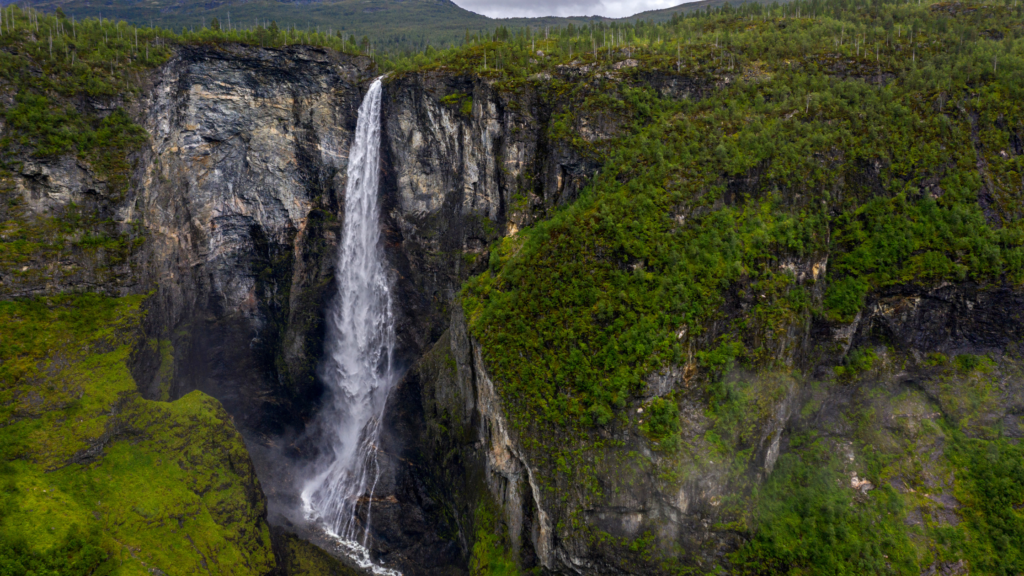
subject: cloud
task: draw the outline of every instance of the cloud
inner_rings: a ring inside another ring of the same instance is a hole
[[[611,0],[604,2],[607,12],[601,15],[618,18],[629,16],[642,12],[650,10],[657,10],[676,6],[692,0],[642,0],[638,1],[632,0]]]
[[[678,5],[687,0],[549,0],[516,0],[512,3],[508,0],[454,0],[456,4],[468,10],[496,18],[550,16],[584,16],[599,15],[609,17],[621,17],[630,16],[643,11],[666,8]]]
[[[468,10],[496,18],[515,17],[600,15],[605,11],[605,7],[601,0],[559,0],[554,2],[550,0],[518,0],[511,2],[507,0],[455,0],[456,4]]]

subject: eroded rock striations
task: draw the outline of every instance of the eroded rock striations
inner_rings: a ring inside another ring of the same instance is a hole
[[[333,259],[339,231],[348,152],[366,63],[311,49],[275,50],[186,48],[159,71],[148,99],[142,102],[144,125],[152,136],[152,148],[141,153],[137,208],[149,232],[150,280],[158,290],[151,304],[152,323],[173,346],[175,363],[171,397],[196,389],[205,390],[220,399],[246,429],[278,434],[296,417],[288,412],[316,397],[311,372],[320,353],[320,320],[333,275]]]

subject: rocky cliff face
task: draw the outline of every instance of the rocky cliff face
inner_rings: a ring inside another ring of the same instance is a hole
[[[171,397],[198,388],[216,395],[251,428],[274,435],[300,422],[316,400],[315,365],[321,348],[319,318],[330,293],[338,232],[342,226],[347,155],[369,63],[310,49],[269,50],[188,48],[181,51],[154,79],[151,94],[138,106],[154,142],[139,155],[138,198],[125,217],[142,219],[149,234],[147,279],[157,288],[152,321],[172,343],[176,360]],[[500,91],[481,79],[438,72],[389,79],[385,92],[382,196],[387,257],[392,266],[399,305],[400,356],[409,365],[446,330],[452,301],[463,280],[486,265],[486,247],[496,239],[536,220],[551,208],[574,199],[598,164],[546,135],[556,107],[537,88],[519,92]],[[613,135],[616,124],[598,118],[589,129],[595,142]]]
[[[399,335],[403,359],[410,365],[439,338],[448,325],[457,292],[466,278],[486,268],[489,244],[545,217],[551,210],[574,200],[600,166],[598,149],[624,131],[625,119],[604,109],[582,107],[584,100],[608,87],[587,76],[585,67],[561,67],[559,76],[539,75],[511,88],[493,80],[439,70],[388,78],[385,91],[382,195],[386,213],[387,255],[394,269],[400,320]],[[714,86],[673,75],[653,73],[628,77],[629,81],[656,87],[665,98],[698,98]],[[556,123],[572,118],[563,135]],[[572,135],[578,135],[586,145],[572,144]],[[606,82],[623,81],[628,78],[609,77]]]
[[[341,224],[348,151],[367,63],[312,49],[274,50],[189,48],[183,50],[155,76],[149,100],[139,103],[153,146],[140,154],[136,210],[149,232],[150,279],[157,291],[151,303],[151,325],[173,346],[175,362],[170,395],[174,397],[193,389],[205,390],[222,401],[245,429],[273,434],[298,421],[317,393],[312,371],[320,351],[320,320],[332,280],[334,251]]]

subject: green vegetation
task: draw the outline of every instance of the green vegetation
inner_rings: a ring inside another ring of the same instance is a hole
[[[238,569],[267,571],[274,565],[261,497],[254,493],[253,472],[243,445],[228,416],[216,401],[196,391],[173,403],[146,402],[138,397],[126,363],[139,330],[141,296],[114,299],[92,294],[0,302],[0,400],[0,484],[3,492],[0,504],[0,562],[5,574],[136,574],[155,566],[168,574],[192,573],[209,564],[222,573],[235,573]]]
[[[113,560],[98,544],[98,539],[95,535],[83,536],[76,525],[69,530],[63,542],[44,553],[35,553],[22,541],[0,541],[0,568],[5,575],[70,576],[87,576],[111,574],[115,565]],[[6,499],[12,499],[17,491],[12,484],[8,484]]]
[[[863,391],[878,398],[878,404],[846,409],[845,418],[858,427],[851,444],[807,432],[794,436],[789,451],[781,455],[772,476],[752,494],[754,506],[746,517],[749,524],[748,540],[730,559],[740,574],[918,574],[933,567],[962,562],[971,573],[1010,575],[1020,573],[1024,519],[1019,510],[1024,494],[1024,453],[1016,442],[978,424],[982,416],[999,412],[991,405],[983,404],[993,393],[988,377],[1018,377],[1013,360],[998,367],[984,361],[976,363],[968,375],[957,365],[947,365],[929,386],[938,385],[938,406],[916,393],[888,396],[868,384]],[[903,424],[882,432],[877,410],[892,409]],[[835,384],[848,389],[849,381]],[[933,452],[936,446],[945,446],[941,452]]]
[[[133,28],[121,23],[94,20],[74,21],[61,13],[49,16],[12,6],[4,9],[4,34],[0,35],[0,78],[14,90],[14,104],[2,112],[6,124],[0,148],[16,153],[26,149],[41,157],[74,153],[94,167],[101,176],[114,179],[112,190],[123,194],[127,186],[128,152],[145,142],[145,131],[133,123],[121,107],[137,90],[141,72],[166,60],[171,52],[165,35],[158,30]],[[114,99],[118,107],[108,114],[74,102],[82,97]],[[8,155],[2,168],[11,169],[16,156]]]
[[[942,182],[944,193],[937,201],[927,196],[910,203],[904,193],[892,198],[875,198],[838,221],[835,243],[846,251],[838,260],[834,271],[848,276],[831,288],[825,304],[830,304],[835,317],[848,320],[863,304],[864,297],[869,289],[917,281],[963,281],[969,277],[978,280],[1006,278],[1014,284],[1024,283],[1024,254],[1022,230],[1019,226],[996,229],[989,227],[976,201],[980,187],[977,174],[964,174],[964,180],[950,179]]]
[[[299,538],[293,534],[277,531],[275,535],[275,544],[280,565],[287,576],[359,576],[359,572],[349,568],[333,557],[315,545]]]
[[[131,270],[124,266],[144,241],[143,232],[137,226],[122,227],[96,206],[81,206],[71,203],[51,213],[40,215],[32,214],[21,196],[2,188],[4,182],[0,175],[0,197],[5,197],[7,202],[0,204],[0,269],[11,274],[16,281],[41,282],[62,280],[67,277],[73,282],[76,275],[84,270],[91,272],[97,281],[115,284]],[[0,288],[0,293],[16,292],[16,283],[7,283]],[[62,266],[54,269],[53,262],[61,262]]]
[[[993,363],[990,358],[969,354],[959,354],[954,359],[954,363],[958,370],[963,373],[970,373],[976,370],[990,371]]]
[[[661,398],[655,398],[647,407],[644,413],[643,421],[640,426],[641,431],[656,443],[664,450],[672,451],[678,446],[680,430],[678,407],[674,402]],[[608,419],[610,420],[610,413]]]
[[[498,514],[493,503],[486,501],[480,503],[476,510],[473,521],[476,528],[469,568],[471,576],[518,576],[520,573],[516,559],[512,557],[508,541],[508,536],[502,524],[497,521]]]
[[[0,112],[3,129],[0,141],[0,270],[14,279],[0,287],[0,293],[24,294],[19,284],[117,284],[132,272],[126,265],[144,241],[141,229],[113,221],[111,212],[89,201],[84,205],[68,203],[50,212],[32,205],[31,195],[14,189],[12,173],[46,180],[55,157],[72,156],[77,164],[92,168],[97,188],[94,199],[115,204],[125,199],[133,166],[129,154],[147,140],[146,132],[132,121],[123,108],[134,95],[146,69],[164,62],[172,52],[156,30],[133,30],[121,22],[73,21],[60,13],[51,16],[11,6],[4,7],[0,51],[0,89],[13,101]]]
[[[260,1],[217,5],[195,2],[168,2],[161,0],[146,2],[121,2],[98,5],[84,0],[34,0],[27,5],[46,11],[53,11],[58,5],[68,14],[80,18],[105,18],[119,19],[140,26],[157,26],[171,30],[213,28],[244,28],[276,22],[280,27],[340,34],[365,40],[379,54],[421,52],[430,47],[437,49],[461,45],[469,35],[480,36],[493,34],[499,28],[528,28],[539,30],[563,28],[570,24],[581,26],[597,21],[609,24],[616,21],[600,17],[548,17],[493,19],[469,11],[449,2],[422,1],[376,0],[371,8],[359,0],[335,0],[304,5],[301,11],[288,3]],[[706,0],[683,7],[649,12],[615,22],[622,25],[635,20],[665,21],[677,13],[723,6],[726,0]]]
[[[1024,571],[1024,515],[1020,510],[1024,497],[1024,447],[1005,439],[989,440],[967,438],[961,433],[954,433],[950,459],[961,471],[958,477],[956,496],[964,505],[962,514],[966,526],[950,527],[937,529],[953,550],[968,559],[974,572],[1004,576],[1018,574]]]
[[[4,31],[0,36],[0,79],[14,90],[15,104],[4,110],[5,136],[0,145],[12,151],[27,147],[35,156],[53,156],[74,152],[83,160],[90,162],[105,176],[122,175],[128,168],[128,153],[145,141],[145,131],[130,120],[122,108],[140,89],[146,71],[167,61],[176,45],[203,43],[240,43],[261,46],[310,45],[357,53],[359,49],[354,38],[281,28],[272,23],[245,29],[204,28],[196,32],[184,31],[180,34],[160,28],[132,26],[122,21],[92,18],[77,20],[61,11],[49,15],[11,5],[3,10]],[[83,104],[82,97],[106,99],[116,106],[110,114]]]
[[[149,343],[155,348],[159,355],[160,359],[160,363],[156,376],[158,389],[160,394],[159,399],[163,401],[170,401],[170,391],[174,373],[174,349],[173,344],[170,340],[162,339],[157,342]]]
[[[870,291],[893,285],[969,279],[984,283],[1024,281],[1024,233],[1014,203],[1020,201],[1020,187],[1006,186],[983,211],[983,175],[1021,173],[1021,157],[972,140],[1002,142],[1019,137],[1024,63],[1020,18],[1012,7],[987,6],[965,21],[930,6],[883,2],[852,10],[839,3],[809,3],[782,9],[752,5],[708,16],[677,18],[664,26],[635,26],[613,54],[640,58],[641,67],[677,70],[700,79],[736,78],[699,101],[675,101],[611,92],[634,121],[625,134],[600,153],[604,167],[581,199],[549,220],[502,241],[492,252],[490,270],[465,286],[464,304],[496,378],[521,427],[551,425],[585,432],[644,391],[643,377],[665,365],[682,362],[717,314],[731,286],[752,301],[751,313],[731,324],[732,332],[748,337],[741,360],[757,365],[772,361],[775,331],[815,314],[841,321],[852,319]],[[435,59],[448,66],[471,65],[482,71],[481,56],[491,53],[497,76],[514,82],[537,70],[524,59],[533,41],[521,36],[492,46],[475,46]],[[825,298],[817,302],[806,298],[814,277],[800,279],[780,265],[784,260],[823,261],[829,259]],[[580,34],[546,42],[543,49],[562,58],[589,39]],[[607,64],[607,51],[578,51],[575,57],[584,63]],[[1001,30],[999,41],[975,34],[973,44],[958,41],[981,27]],[[729,192],[733,183],[755,174],[757,183],[740,193]],[[978,176],[978,155],[988,161],[988,173]],[[980,66],[991,54],[1002,63],[998,68]],[[879,84],[876,74],[891,75],[894,80]],[[791,17],[797,7],[808,17]]]
[[[870,348],[862,348],[850,352],[846,357],[844,365],[836,367],[835,371],[838,378],[853,378],[872,368],[879,357],[874,350]]]
[[[794,383],[789,375],[782,373],[765,373],[752,380],[716,379],[710,385],[707,415],[712,424],[705,437],[714,449],[716,457],[720,460],[733,459],[736,452],[748,451],[759,440],[758,436],[764,424],[774,416],[775,407]],[[749,454],[744,457],[734,457],[737,468],[733,471],[737,481],[744,481]]]
[[[732,559],[740,574],[765,575],[833,574],[838,575],[887,574],[920,574],[916,555],[903,523],[904,512],[901,496],[888,486],[862,494],[848,488],[849,476],[842,473],[840,460],[831,453],[824,441],[790,454],[781,455],[773,474],[755,494],[757,529],[752,538]]]
[[[128,349],[125,345],[112,352],[110,347],[121,345],[139,319],[141,298],[111,299],[95,294],[81,294],[42,299],[0,301],[0,318],[4,319],[0,332],[0,356],[5,360],[0,366],[0,421],[8,432],[27,426],[34,427],[40,423],[33,419],[42,417],[56,407],[103,408],[115,403],[120,393],[132,390],[135,385],[130,381],[118,382],[117,377]],[[85,374],[78,364],[87,357],[94,372]],[[95,386],[94,379],[113,375],[107,387]],[[89,397],[82,396],[85,384],[97,387]],[[5,444],[3,455],[16,456],[10,445]],[[67,371],[59,379],[54,377],[55,371]],[[103,348],[109,348],[105,353],[92,353]]]
[[[956,356],[941,376],[935,378],[938,385],[938,401],[948,422],[971,435],[992,438],[997,435],[995,431],[990,429],[993,423],[984,415],[994,413],[1001,402],[1001,374],[995,370],[995,363],[987,357],[963,354]]]
[[[469,117],[472,113],[473,99],[471,95],[458,93],[453,93],[442,98],[441,103],[459,110],[462,115]],[[490,222],[488,219],[486,222]]]

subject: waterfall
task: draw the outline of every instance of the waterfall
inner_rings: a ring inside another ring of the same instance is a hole
[[[319,373],[329,389],[329,398],[314,424],[324,437],[323,456],[317,464],[315,476],[306,483],[301,495],[307,517],[318,522],[343,545],[357,563],[380,574],[398,574],[370,563],[367,547],[372,497],[379,472],[376,450],[381,418],[388,394],[396,379],[392,362],[395,338],[389,287],[380,246],[378,192],[380,130],[381,80],[377,79],[370,87],[359,109],[355,138],[349,154],[343,238],[339,248],[336,276],[337,291],[328,309],[325,354]],[[359,505],[366,505],[365,526],[359,527],[356,516]]]

